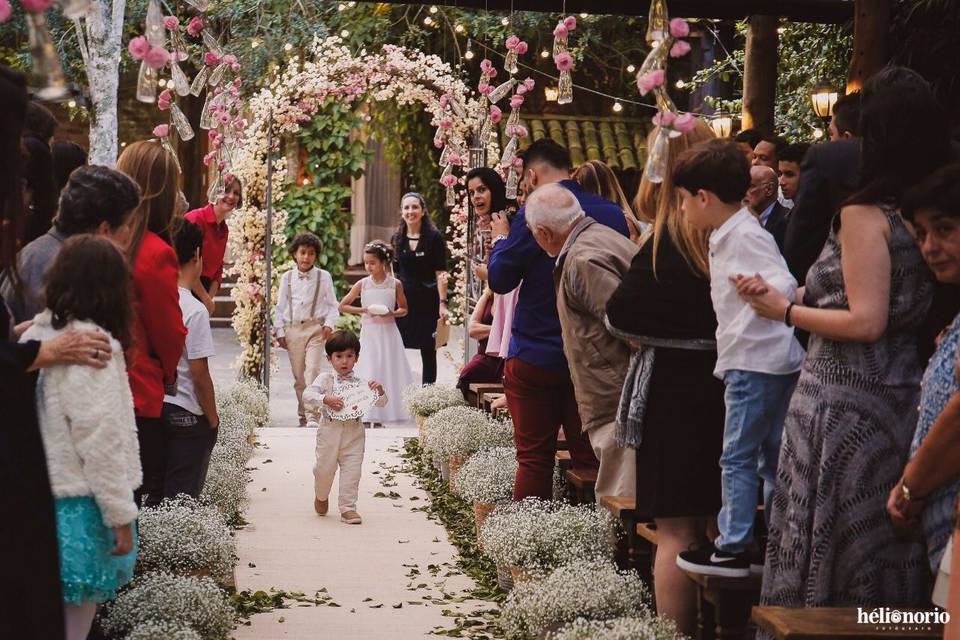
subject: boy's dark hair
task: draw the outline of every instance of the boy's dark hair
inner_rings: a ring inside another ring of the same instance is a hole
[[[173,246],[176,253],[179,265],[184,265],[191,261],[197,254],[198,250],[202,253],[203,232],[198,225],[184,218],[175,219],[171,230],[173,241]]]
[[[811,145],[807,143],[799,142],[801,143],[792,143],[785,146],[782,152],[778,152],[778,161],[793,162],[797,164],[801,164],[805,156]]]
[[[728,140],[715,139],[700,143],[681,153],[674,167],[672,178],[675,186],[683,188],[692,193],[702,190],[713,192],[724,204],[740,203],[751,183],[749,163],[735,143]]]
[[[775,135],[764,135],[760,140],[774,145],[777,158],[778,161],[782,152],[788,145],[787,141],[783,137]]]
[[[860,117],[861,95],[860,90],[849,94],[841,96],[834,104],[832,118],[836,128],[840,134],[848,132],[854,137],[860,137],[860,130],[859,121]]]
[[[54,175],[57,193],[61,192],[66,185],[72,172],[76,169],[87,164],[88,155],[86,150],[80,145],[72,141],[56,140],[51,147]]]
[[[297,251],[299,247],[305,245],[314,248],[315,252],[319,255],[321,248],[321,243],[318,236],[311,232],[301,232],[296,235],[290,243],[288,249],[291,255]]]
[[[570,170],[572,166],[571,156],[567,148],[559,144],[550,138],[545,137],[535,141],[524,150],[523,157],[524,168],[528,167],[537,162],[545,162],[555,169],[562,170]]]
[[[28,102],[24,124],[24,128],[26,132],[34,134],[46,144],[55,133],[58,122],[52,113],[44,106],[34,101]]]
[[[902,213],[905,218],[912,221],[916,213],[921,210],[930,210],[951,218],[960,218],[960,163],[952,163],[936,171],[921,182],[905,192],[901,208]]]
[[[755,148],[758,143],[763,139],[763,134],[760,130],[753,128],[748,128],[737,133],[734,139],[737,142],[744,142],[750,145],[751,149]]]
[[[102,222],[106,222],[112,231],[120,226],[141,201],[139,187],[125,173],[100,165],[86,165],[73,170],[60,195],[59,211],[54,221],[57,230],[67,236],[76,234],[93,232]]]
[[[52,312],[52,324],[54,328],[62,328],[71,320],[83,320],[95,323],[106,330],[126,348],[130,345],[130,324],[131,304],[129,267],[124,254],[107,238],[86,234],[81,234],[67,239],[45,277],[46,306]]]
[[[331,336],[325,343],[325,351],[328,356],[332,356],[335,353],[349,350],[353,350],[356,355],[359,355],[361,346],[359,339],[352,331],[346,330],[339,330],[334,332]]]

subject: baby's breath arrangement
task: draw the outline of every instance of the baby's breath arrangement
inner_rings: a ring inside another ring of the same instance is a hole
[[[521,501],[498,506],[482,525],[480,537],[485,552],[496,565],[511,565],[521,567],[534,573],[542,572],[570,562],[585,559],[612,559],[616,543],[616,524],[609,512],[589,505],[572,505],[560,502],[551,502],[530,498]]]
[[[547,635],[548,640],[681,640],[685,637],[678,632],[674,623],[668,619],[651,615],[643,617],[624,617],[607,620],[590,620],[579,618],[558,631]]]
[[[205,640],[225,640],[233,625],[235,613],[224,593],[210,577],[178,576],[164,572],[153,572],[135,579],[107,608],[102,620],[104,630],[113,637],[123,637],[132,632],[138,627],[149,623],[177,625],[191,629]]]
[[[156,507],[142,509],[138,518],[139,550],[137,556],[137,569],[139,573],[161,570],[168,570],[178,574],[194,572],[205,572],[220,582],[231,576],[236,558],[234,541],[224,517],[216,507],[201,504],[188,496],[182,495],[175,499],[165,501]]]
[[[190,627],[179,623],[163,622],[148,622],[136,627],[124,640],[202,640],[201,636]]]
[[[624,616],[652,616],[649,607],[649,592],[635,573],[619,572],[611,560],[580,560],[560,567],[544,577],[516,583],[502,608],[501,625],[508,638],[530,638],[557,629],[582,617],[595,620],[606,620]]]
[[[456,406],[443,409],[424,421],[424,448],[444,461],[451,455],[470,455],[477,451],[494,447],[507,447],[513,445],[513,432],[506,424],[491,420],[487,414],[477,409],[463,406]]]
[[[422,386],[418,384],[412,384],[403,391],[403,402],[411,414],[427,418],[445,408],[455,406],[467,406],[460,390],[453,387],[438,385],[430,385]]]
[[[461,466],[455,476],[454,491],[467,501],[493,503],[509,500],[512,495],[517,467],[516,452],[513,447],[494,447],[474,454]]]
[[[205,483],[200,497],[202,502],[215,506],[229,523],[235,523],[247,502],[247,485],[250,480],[250,475],[246,465],[249,455],[249,450],[245,443],[223,441],[224,434],[219,434],[218,442],[212,450]]]
[[[242,377],[226,392],[226,400],[238,404],[246,414],[252,418],[257,428],[265,426],[269,420],[269,400],[265,390],[254,378]]]

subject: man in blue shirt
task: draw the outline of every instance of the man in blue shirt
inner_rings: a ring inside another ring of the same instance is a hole
[[[575,396],[563,349],[553,276],[555,262],[537,244],[526,224],[524,207],[511,220],[495,213],[491,224],[493,244],[488,263],[489,284],[494,293],[505,294],[521,286],[512,324],[512,333],[504,376],[505,395],[514,424],[518,466],[513,498],[518,500],[531,496],[547,499],[552,498],[552,479],[558,429],[563,427],[574,465],[579,468],[596,468],[598,464],[587,438],[582,432]],[[619,206],[599,196],[585,192],[570,178],[571,162],[568,150],[547,137],[533,142],[524,152],[523,178],[529,193],[546,184],[559,183],[574,194],[588,216],[628,237],[628,228],[624,213]]]

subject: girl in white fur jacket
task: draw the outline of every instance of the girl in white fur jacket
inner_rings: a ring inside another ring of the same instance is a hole
[[[98,603],[115,597],[117,589],[131,579],[136,555],[135,521],[138,511],[133,495],[142,478],[132,398],[127,378],[123,349],[129,341],[130,308],[129,271],[123,254],[111,241],[95,236],[75,236],[66,241],[47,275],[47,310],[37,315],[22,339],[47,340],[72,329],[97,329],[110,335],[111,355],[95,354],[106,365],[102,368],[74,365],[60,365],[42,369],[37,386],[37,409],[55,504],[67,640],[87,638]]]

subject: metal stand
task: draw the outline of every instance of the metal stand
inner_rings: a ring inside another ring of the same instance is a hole
[[[265,234],[264,241],[265,279],[263,287],[264,294],[263,323],[264,330],[263,363],[261,379],[268,398],[270,389],[271,347],[271,314],[272,268],[272,225],[273,209],[272,200],[273,144],[272,108],[268,114],[267,165],[265,192],[266,207]]]

